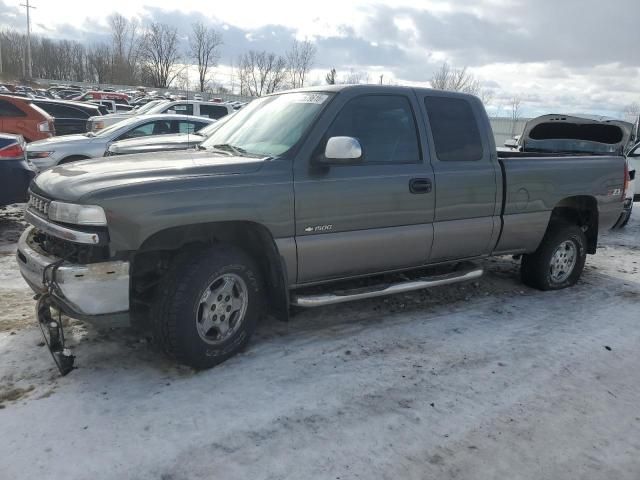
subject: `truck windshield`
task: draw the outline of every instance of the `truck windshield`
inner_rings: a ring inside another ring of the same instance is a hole
[[[222,147],[229,152],[272,157],[281,155],[294,146],[330,98],[331,94],[324,92],[294,92],[264,97],[253,101],[218,128],[201,144],[201,148],[217,148]]]

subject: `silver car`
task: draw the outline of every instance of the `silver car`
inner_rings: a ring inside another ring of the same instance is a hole
[[[103,157],[111,144],[116,141],[153,135],[160,135],[195,132],[216,121],[208,118],[185,115],[157,114],[153,115],[139,115],[120,122],[97,133],[90,132],[83,134],[54,137],[28,144],[27,149],[27,158],[38,172],[55,166],[59,164],[90,158]]]
[[[134,115],[142,113],[147,114],[156,114],[160,113],[169,114],[178,114],[198,116],[207,118],[218,119],[235,112],[234,108],[230,104],[211,102],[207,102],[192,100],[178,100],[176,101],[158,101],[150,107],[144,106],[136,114],[136,110],[129,113],[118,113],[101,116],[90,117],[87,122],[87,131],[97,132],[102,129],[106,128]]]

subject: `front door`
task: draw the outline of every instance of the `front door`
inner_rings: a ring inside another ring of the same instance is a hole
[[[298,255],[298,283],[308,283],[334,278],[341,278],[422,265],[428,257],[433,235],[434,197],[430,187],[433,177],[431,168],[422,151],[417,120],[417,104],[412,92],[408,89],[406,94],[361,94],[357,92],[344,92],[333,102],[317,128],[323,128],[320,142],[309,156],[308,161],[297,161],[294,174],[296,229],[296,239]],[[361,163],[354,165],[317,166],[313,161],[314,156],[323,154],[327,139],[336,136],[347,136],[359,139],[364,154]]]

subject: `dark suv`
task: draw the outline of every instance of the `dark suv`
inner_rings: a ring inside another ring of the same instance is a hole
[[[87,103],[58,100],[52,100],[36,99],[31,102],[45,111],[54,118],[56,135],[63,135],[83,133],[87,132],[87,121],[89,117],[102,115],[98,106]]]

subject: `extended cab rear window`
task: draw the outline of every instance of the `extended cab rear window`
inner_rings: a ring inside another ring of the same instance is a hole
[[[483,155],[482,141],[476,119],[470,104],[466,99],[436,96],[428,96],[424,100],[433,137],[437,158],[441,161],[478,161],[482,159]]]

